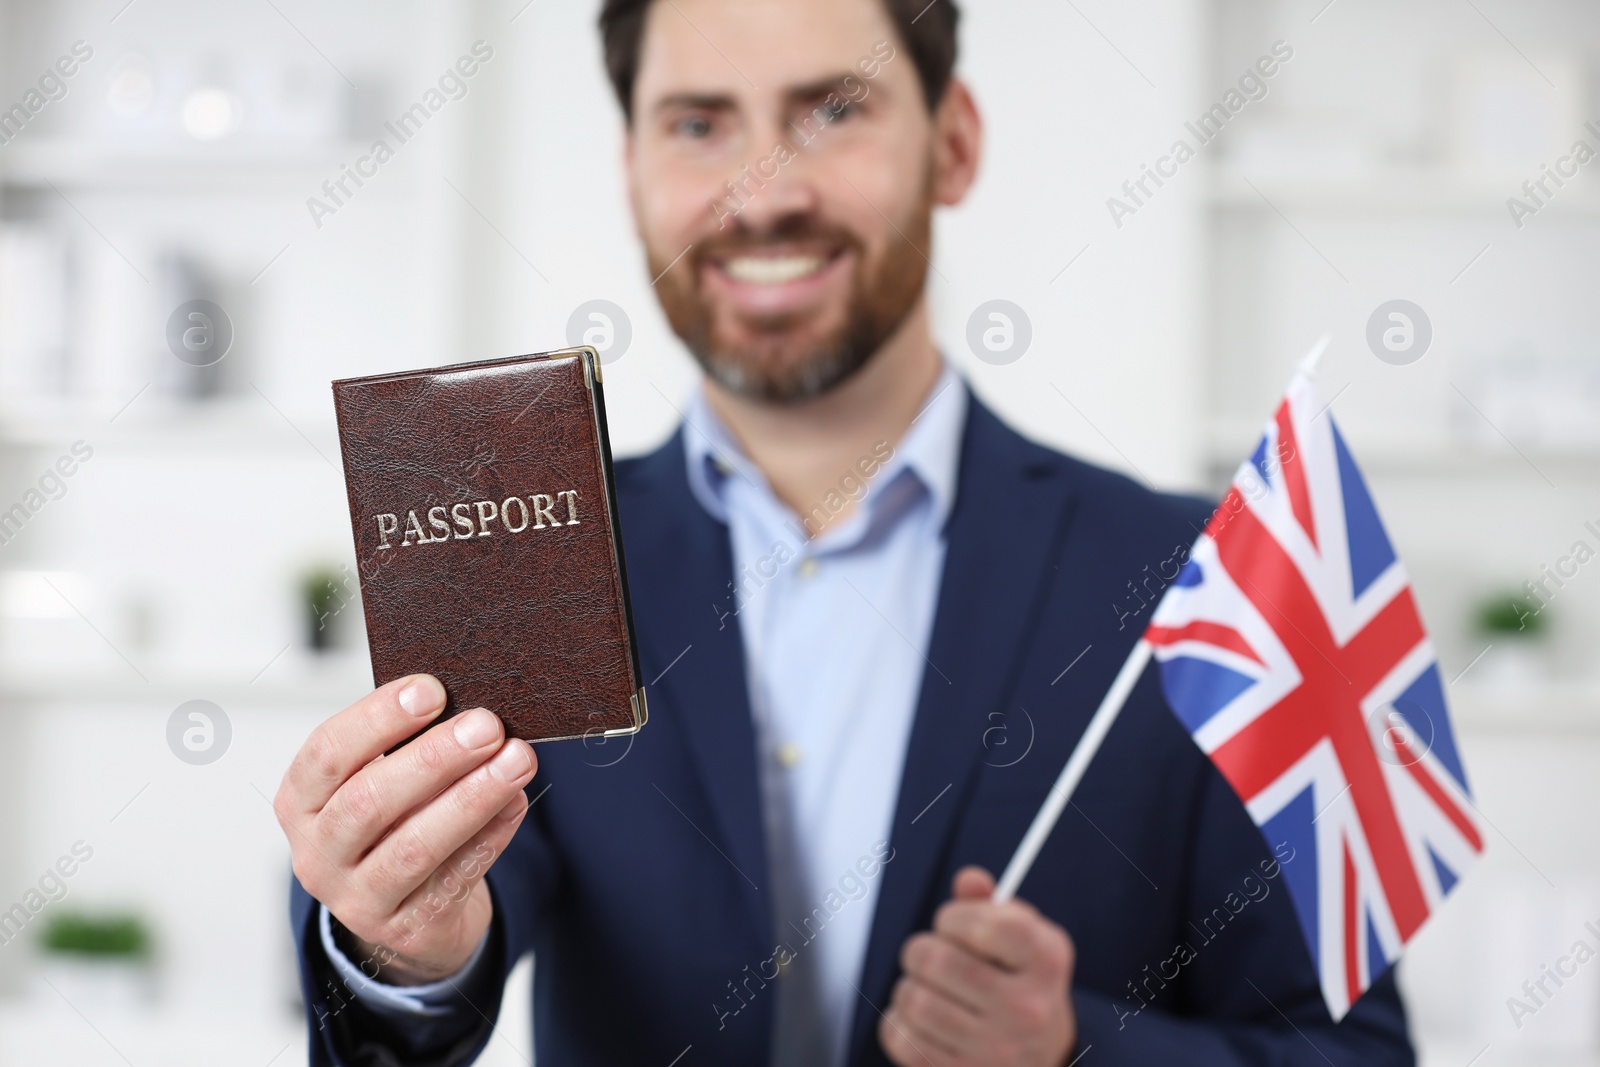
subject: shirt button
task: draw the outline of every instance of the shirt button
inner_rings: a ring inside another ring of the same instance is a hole
[[[814,556],[806,556],[801,561],[798,567],[798,572],[801,577],[808,579],[814,577],[818,569],[818,564]]]
[[[720,455],[716,455],[713,459],[714,465],[719,472],[724,475],[728,475],[733,473],[735,469],[731,463]]]
[[[792,742],[781,745],[776,752],[776,758],[779,764],[786,769],[796,766],[802,758],[801,748]]]

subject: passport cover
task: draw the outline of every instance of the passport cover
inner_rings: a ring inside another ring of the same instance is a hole
[[[590,347],[332,382],[375,686],[412,673],[432,673],[445,685],[447,716],[481,705],[501,716],[509,735],[533,741],[634,734],[647,718],[627,591],[598,356]]]

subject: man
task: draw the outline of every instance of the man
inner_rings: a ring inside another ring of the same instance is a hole
[[[977,173],[982,127],[969,91],[953,78],[956,13],[950,0],[608,0],[601,19],[609,71],[627,119],[627,168],[634,215],[667,316],[706,372],[677,436],[655,454],[620,465],[617,486],[652,723],[632,742],[558,743],[533,754],[481,709],[436,725],[443,693],[426,675],[393,681],[318,727],[287,772],[275,805],[295,853],[295,908],[315,1063],[465,1064],[488,1042],[507,970],[534,950],[537,1057],[542,1064],[1021,1065],[1191,1063],[1411,1063],[1403,1013],[1389,975],[1336,1027],[1328,1015],[1282,879],[1297,876],[1293,847],[1267,843],[1145,677],[1015,902],[992,903],[993,882],[1146,619],[1125,606],[1130,583],[1169,580],[1208,512],[1024,441],[972,397],[934,349],[923,295],[933,206],[960,202]]]

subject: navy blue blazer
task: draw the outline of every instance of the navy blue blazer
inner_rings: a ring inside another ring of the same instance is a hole
[[[651,454],[618,465],[618,499],[651,721],[636,738],[542,746],[531,813],[488,877],[496,909],[486,981],[425,1049],[384,1028],[330,978],[310,898],[295,885],[292,912],[312,1030],[312,1063],[465,1063],[488,1041],[506,971],[530,949],[537,959],[533,1008],[540,1065],[753,1065],[768,1062],[773,1024],[773,927],[758,795],[756,754],[738,625],[724,615],[732,569],[728,530],[706,514],[689,492],[680,438]],[[1209,513],[1200,501],[1164,495],[1025,440],[974,399],[969,409],[939,601],[901,785],[851,1032],[851,1067],[887,1064],[875,1031],[896,979],[902,942],[929,924],[961,865],[1002,869],[1144,624],[1179,548],[1191,544]],[[1383,977],[1338,1026],[1329,1019],[1281,872],[1294,850],[1265,843],[1237,798],[1166,707],[1154,670],[1146,672],[1019,893],[1071,933],[1078,949],[1073,991],[1081,1049],[1093,1045],[1093,1064],[1413,1064],[1393,974]]]

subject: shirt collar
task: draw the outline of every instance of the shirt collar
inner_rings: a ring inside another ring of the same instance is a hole
[[[874,481],[888,486],[902,469],[908,469],[918,478],[930,496],[938,524],[941,528],[953,508],[962,435],[969,398],[964,381],[946,364],[915,418]],[[719,522],[728,522],[726,486],[733,477],[743,478],[762,493],[775,499],[762,472],[741,450],[733,436],[711,408],[702,383],[694,388],[685,410],[683,436],[688,480],[692,493],[706,512]]]

